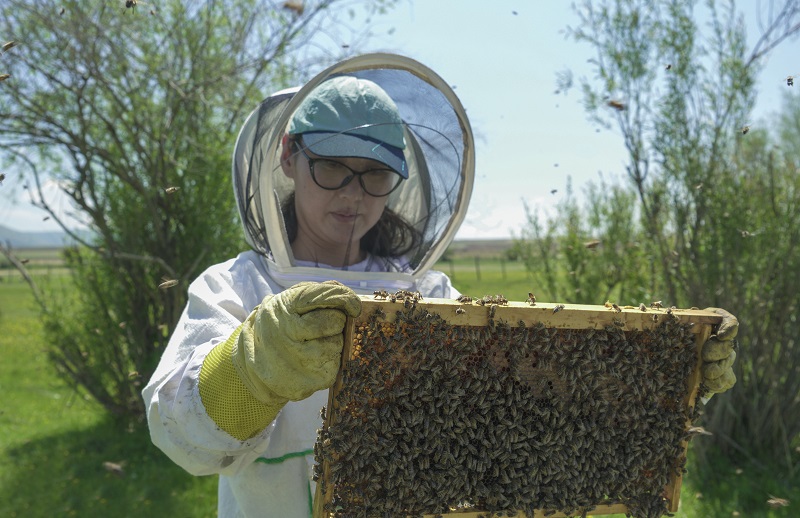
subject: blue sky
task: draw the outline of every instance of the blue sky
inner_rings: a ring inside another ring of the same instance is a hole
[[[476,180],[469,212],[456,238],[503,238],[518,233],[525,223],[524,202],[538,211],[549,211],[564,194],[569,176],[577,194],[601,172],[608,179],[621,177],[625,156],[618,131],[597,129],[587,121],[577,89],[566,96],[556,94],[556,73],[569,67],[578,77],[590,75],[586,61],[592,54],[588,47],[565,38],[564,29],[578,21],[567,1],[401,0],[388,15],[374,17],[371,26],[374,37],[359,49],[363,51],[391,51],[409,56],[432,68],[452,86],[467,110],[476,140]],[[790,74],[800,74],[800,40],[787,41],[771,56],[759,83],[759,98],[750,126],[780,109],[780,94],[788,90],[783,79]],[[57,230],[53,221],[42,221],[45,213],[30,209],[25,192],[8,188],[8,179],[0,190],[0,224],[19,230]],[[749,36],[753,39],[758,35],[753,3],[743,1],[740,9],[747,14]],[[50,189],[55,205],[68,210],[68,199]]]

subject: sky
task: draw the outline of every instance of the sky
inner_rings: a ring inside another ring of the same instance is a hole
[[[577,88],[566,94],[556,94],[556,73],[570,68],[577,78],[591,76],[587,61],[593,53],[588,46],[566,38],[565,29],[578,23],[568,1],[400,0],[388,14],[374,17],[371,22],[372,38],[356,47],[361,52],[390,51],[416,59],[436,72],[452,87],[466,109],[475,137],[476,177],[468,214],[457,235],[457,239],[507,238],[519,235],[526,223],[525,204],[538,214],[546,214],[565,196],[568,177],[578,196],[590,182],[599,181],[601,171],[605,179],[621,179],[624,171],[625,153],[619,131],[599,129],[588,121]],[[796,39],[784,42],[771,56],[760,78],[758,99],[750,126],[754,127],[779,110],[781,94],[787,91],[786,75],[800,75],[800,41]],[[0,224],[22,231],[58,230],[57,225],[40,210],[31,207],[25,191],[0,186]],[[740,2],[748,23],[748,35],[754,42],[759,33],[754,5],[763,2]],[[45,189],[53,206],[69,211],[69,199],[52,184]]]

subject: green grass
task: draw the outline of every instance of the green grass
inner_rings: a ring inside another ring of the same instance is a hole
[[[0,366],[0,391],[2,398],[0,415],[0,517],[62,516],[207,517],[216,515],[216,477],[191,477],[153,446],[144,427],[123,428],[108,419],[101,408],[78,395],[58,378],[46,358],[41,330],[27,285],[18,281],[0,283],[0,350],[3,356]],[[119,477],[103,467],[106,461],[124,464],[124,476]]]
[[[216,515],[217,477],[193,477],[184,472],[152,445],[144,426],[123,427],[109,420],[101,408],[77,394],[57,377],[45,354],[44,340],[30,292],[23,282],[0,281],[0,402],[0,517],[54,516],[207,517]],[[690,457],[688,475],[682,487],[681,509],[675,516],[685,518],[730,517],[736,516],[778,518],[796,516],[800,495],[800,477],[785,477],[781,471],[760,470],[717,456],[702,466]],[[520,264],[505,262],[505,277],[497,260],[481,259],[481,281],[477,280],[472,258],[457,258],[453,263],[454,283],[463,293],[475,296],[501,293],[511,300],[525,300],[530,282]],[[789,507],[771,510],[766,503],[770,495],[789,499]],[[103,462],[123,463],[125,476],[117,476],[104,468]],[[450,263],[442,262],[436,268],[450,274]],[[716,436],[694,439],[715,442]]]
[[[434,268],[447,274],[451,279],[455,288],[464,294],[477,298],[487,295],[494,295],[501,294],[509,300],[526,302],[529,292],[535,292],[532,279],[521,261],[503,261],[498,258],[484,257],[459,257],[449,261],[439,261]]]

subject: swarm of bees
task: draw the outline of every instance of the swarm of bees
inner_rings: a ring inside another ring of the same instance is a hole
[[[402,302],[407,307],[414,304],[424,299],[418,291],[413,292],[401,289],[393,293],[391,293],[385,290],[375,290],[373,293],[375,299],[384,299],[389,300],[392,302]]]
[[[663,516],[669,508],[664,489],[685,471],[685,441],[702,432],[687,427],[700,414],[688,404],[689,378],[697,366],[697,345],[689,326],[672,317],[652,329],[627,331],[617,325],[585,329],[548,328],[541,324],[496,322],[485,326],[454,325],[416,305],[398,310],[392,323],[367,312],[353,325],[351,351],[344,358],[339,381],[331,391],[331,403],[316,443],[314,476],[322,496],[318,517],[393,516],[479,512],[488,517],[521,511],[532,517],[537,509],[549,514],[584,515],[599,505],[624,504],[629,515],[639,518]]]

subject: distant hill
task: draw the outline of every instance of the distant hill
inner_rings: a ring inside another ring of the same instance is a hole
[[[46,248],[61,248],[70,244],[74,241],[64,231],[32,232],[27,232],[17,231],[4,226],[0,225],[0,243],[5,245],[8,244],[15,249]],[[83,236],[87,235],[87,231],[82,231],[78,234]]]

